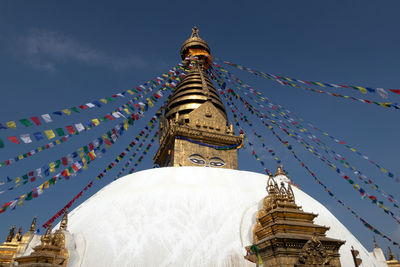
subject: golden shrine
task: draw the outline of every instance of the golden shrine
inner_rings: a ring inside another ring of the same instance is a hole
[[[245,258],[256,263],[262,263],[266,266],[299,267],[306,266],[341,267],[339,249],[345,242],[340,240],[326,237],[326,232],[330,228],[323,226],[317,225],[312,221],[319,215],[303,211],[300,206],[296,205],[294,194],[290,184],[286,188],[283,182],[279,185],[275,182],[274,178],[270,176],[267,183],[267,189],[268,195],[264,198],[262,209],[257,212],[256,219],[256,223],[253,229],[253,245],[246,247],[248,254]],[[279,167],[275,177],[284,173],[280,167]]]

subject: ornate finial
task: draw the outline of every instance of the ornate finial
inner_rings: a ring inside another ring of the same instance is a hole
[[[13,237],[14,237],[15,231],[15,225],[13,225],[10,229],[9,233],[7,237],[6,242],[11,242]]]
[[[68,218],[68,210],[69,209],[65,208],[63,217],[60,224],[60,229],[63,230],[67,230]]]
[[[279,175],[285,175],[285,173],[280,165],[277,167],[277,170],[275,174],[275,177]]]
[[[15,240],[20,241],[21,241],[22,237],[22,227],[19,227],[17,234],[15,236]]]
[[[388,246],[389,259],[387,260],[394,260],[394,256],[391,250],[390,246]]]
[[[379,248],[377,244],[375,236],[373,238],[374,248]]]
[[[35,216],[31,224],[30,230],[31,232],[35,232],[36,226],[37,216]]]
[[[192,31],[191,38],[195,38],[195,37],[199,38],[199,34],[198,33],[199,31],[197,26],[194,26],[192,29]]]

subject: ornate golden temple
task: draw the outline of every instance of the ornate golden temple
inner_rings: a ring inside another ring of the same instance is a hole
[[[34,219],[29,230],[22,236],[22,228],[19,229],[16,235],[15,233],[15,225],[11,228],[6,240],[0,247],[0,267],[18,266],[31,267],[64,267],[68,265],[69,253],[66,247],[66,238],[68,219],[67,211],[65,211],[59,229],[52,233],[51,234],[52,227],[51,225],[47,228],[46,233],[42,236],[35,234],[36,226],[36,216]]]
[[[197,27],[195,27],[190,38],[183,43],[181,50],[181,59],[197,57],[196,62],[192,68],[178,85],[174,92],[172,97],[165,109],[164,115],[160,116],[159,137],[160,146],[154,158],[154,163],[162,167],[169,166],[200,166],[217,167],[233,169],[238,169],[237,156],[237,150],[243,142],[243,136],[235,136],[232,124],[228,125],[228,120],[225,108],[213,84],[207,74],[207,70],[210,66],[211,62],[210,50],[208,44],[202,39],[199,36]]]

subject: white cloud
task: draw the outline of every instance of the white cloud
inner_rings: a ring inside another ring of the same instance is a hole
[[[93,48],[73,38],[58,33],[45,30],[32,30],[25,36],[18,39],[18,51],[26,62],[33,67],[50,71],[55,71],[57,66],[71,62],[90,65],[100,65],[110,67],[115,69],[130,68],[141,68],[147,65],[146,61],[138,56],[130,55],[131,56],[121,57],[108,55],[103,52]]]

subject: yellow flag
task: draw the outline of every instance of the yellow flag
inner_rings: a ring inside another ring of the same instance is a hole
[[[322,87],[326,87],[326,86],[319,82],[315,82],[316,84]]]
[[[21,180],[20,176],[19,178],[18,176],[15,180],[15,182],[18,186],[18,184]]]
[[[61,111],[68,115],[72,114],[71,113],[71,111],[67,109],[65,109]]]
[[[38,152],[41,152],[43,150],[42,147],[38,147]]]
[[[47,188],[45,189],[49,188],[49,181],[46,181],[44,184],[44,188]]]
[[[360,86],[356,87],[364,94],[368,93],[366,92],[368,91],[364,88]]]
[[[25,157],[23,155],[19,155],[18,157],[19,159],[23,159]]]
[[[99,100],[103,102],[103,103],[107,104],[107,100],[105,99],[101,99]]]
[[[124,110],[128,115],[131,114],[127,108],[124,108]]]
[[[56,144],[61,144],[61,142],[58,138],[58,140],[56,140]]]
[[[129,126],[128,123],[127,119],[126,121],[125,119],[124,124],[123,126],[125,130],[127,130]]]
[[[10,121],[6,123],[7,127],[9,127],[11,129],[16,129],[16,126],[15,121]]]
[[[51,139],[55,137],[55,136],[54,132],[50,129],[51,130],[45,130],[44,132],[48,139]]]
[[[96,118],[94,119],[92,119],[93,124],[96,126],[98,126],[100,123],[98,119]]]
[[[134,94],[130,89],[126,91],[128,92],[128,93],[132,95]]]

